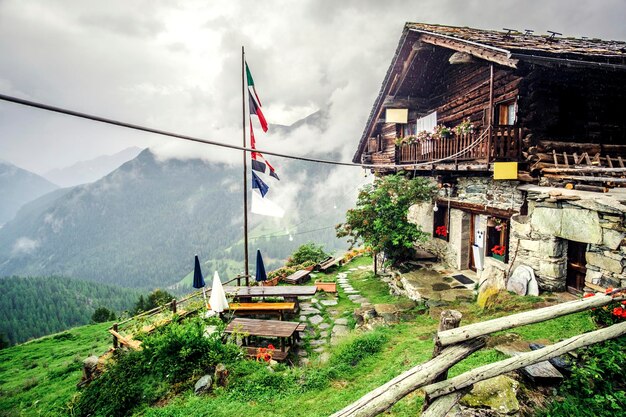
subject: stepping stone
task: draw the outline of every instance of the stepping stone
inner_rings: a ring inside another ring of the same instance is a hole
[[[324,330],[325,331],[320,332],[320,338],[326,339],[328,336],[328,331]]]
[[[300,308],[303,309],[307,309],[312,307],[312,304],[310,303],[300,303]]]
[[[338,304],[337,300],[322,300],[321,303],[322,304],[325,306],[334,306]]]
[[[303,357],[309,356],[308,355],[308,354],[306,350],[299,350],[298,352],[298,356]]]
[[[333,337],[334,336],[340,336],[347,335],[349,332],[349,330],[346,325],[335,325],[332,330]]]
[[[323,347],[319,347],[313,350],[313,351],[317,353],[321,353],[325,351],[325,348]]]
[[[306,358],[302,357],[301,359],[300,357],[300,364],[301,366],[305,366],[309,365],[310,361],[308,358]]]
[[[314,347],[318,347],[325,344],[325,341],[316,339],[317,340],[312,340],[310,343],[310,345]]]
[[[301,315],[299,318],[299,321],[306,321],[307,317],[305,315]]]
[[[309,320],[313,325],[317,325],[323,322],[323,317],[318,314],[314,316],[309,318]]]
[[[311,303],[316,303],[319,301],[315,298],[312,298],[310,299]]]
[[[345,290],[344,292],[348,294],[359,294],[359,291],[353,289],[351,290]]]
[[[320,329],[324,330],[329,328],[330,326],[330,324],[326,323],[322,323],[317,327]]]
[[[348,295],[348,298],[353,301],[359,299],[363,297],[359,294],[350,294],[352,295]]]
[[[372,267],[366,266],[358,266],[358,269],[364,270],[368,270],[373,268]]]
[[[311,308],[309,309],[303,310],[301,311],[301,315],[310,316],[310,315],[319,314],[320,312],[321,311],[315,308]]]
[[[358,268],[350,268],[349,271],[358,271]]]
[[[312,296],[300,296],[299,298],[302,300],[310,300],[314,297]]]
[[[347,318],[340,318],[335,320],[335,325],[339,325],[346,326],[348,322]]]
[[[369,302],[370,301],[366,298],[362,297],[352,301],[354,302],[354,303],[363,305],[364,304],[368,304]]]

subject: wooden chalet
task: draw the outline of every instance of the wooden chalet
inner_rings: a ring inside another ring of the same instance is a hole
[[[366,126],[353,161],[381,166],[380,171],[396,170],[391,165],[403,165],[403,169],[411,169],[410,163],[418,170],[459,170],[492,171],[494,161],[515,161],[521,164],[520,168],[537,176],[537,170],[573,167],[579,165],[594,167],[623,168],[626,157],[626,119],[624,115],[626,91],[626,42],[565,38],[556,35],[544,36],[508,31],[503,32],[415,23],[406,23],[396,52]],[[460,135],[452,132],[451,138],[397,145],[395,139],[417,134],[420,120],[436,113],[434,123],[453,128],[469,117],[474,132]],[[407,123],[385,123],[386,109],[408,109]],[[475,146],[469,146],[487,130],[492,130]]]
[[[501,276],[504,285],[512,268],[521,264],[532,266],[541,288],[550,290],[619,284],[624,277],[620,247],[606,237],[615,231],[615,241],[622,237],[626,198],[619,188],[626,183],[626,42],[584,38],[568,38],[554,32],[544,35],[508,30],[496,31],[407,22],[353,158],[378,174],[404,171],[431,177],[441,186],[439,198],[427,207],[413,206],[411,219],[436,238],[429,249],[443,254],[454,268],[477,270],[479,277]],[[546,214],[560,220],[558,231],[550,229],[542,213],[544,208],[556,210]],[[600,195],[613,200],[611,209],[579,201],[592,201]],[[593,257],[610,250],[616,263],[607,270],[608,260]],[[611,215],[614,226],[609,234],[605,225]],[[580,225],[593,227],[592,239]],[[539,248],[538,238],[552,242]]]

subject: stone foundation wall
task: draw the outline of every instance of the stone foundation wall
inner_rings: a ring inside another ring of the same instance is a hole
[[[491,178],[481,177],[468,177],[466,178],[458,178],[457,183],[452,193],[452,199],[458,201],[478,204],[503,209],[510,209],[519,210],[523,202],[523,194],[517,188],[519,181],[504,181],[500,180],[496,181]],[[445,198],[445,191],[441,191],[440,196]]]
[[[623,269],[626,264],[626,229],[624,225],[625,206],[614,200],[604,197],[596,199],[569,198],[558,196],[558,192],[553,195],[537,193],[528,193],[529,214],[525,216],[512,216],[511,225],[509,260],[512,263],[512,270],[519,265],[527,265],[534,269],[540,289],[547,291],[565,291],[566,284],[568,257],[568,241],[587,243],[586,262],[587,269],[585,283],[603,286],[626,286],[626,276]]]

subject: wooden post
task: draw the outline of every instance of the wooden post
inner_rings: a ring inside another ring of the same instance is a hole
[[[462,314],[458,311],[454,310],[443,310],[440,315],[440,320],[438,330],[438,332],[449,330],[459,327],[462,318]],[[435,338],[435,345],[432,357],[434,358],[438,356],[443,349],[442,345],[439,343],[437,338]],[[447,370],[444,372],[435,379],[436,382],[441,381],[447,379]]]
[[[374,274],[377,275],[378,275],[377,270],[378,269],[377,266],[377,253],[375,252],[373,252],[374,262]]]
[[[247,154],[245,150],[243,152],[243,183],[244,217],[244,256],[245,278],[246,286],[249,286],[248,244],[248,215],[247,192]],[[242,124],[243,146],[245,149],[246,145],[246,122],[245,99],[246,96],[245,91],[245,86],[246,82],[245,78],[246,72],[245,65],[245,55],[244,46],[242,46]]]
[[[113,348],[116,349],[120,346],[119,345],[117,337],[114,334],[113,337]],[[118,323],[114,323],[112,327],[115,332],[118,332]]]
[[[489,100],[487,117],[488,123],[488,127],[489,131],[487,139],[487,164],[489,164],[491,157],[491,150],[493,131],[493,112],[494,114],[493,103],[494,95],[493,91],[494,71],[493,64],[491,64],[490,67],[489,93]]]
[[[177,300],[175,299],[174,298],[171,302],[171,309],[172,313],[176,314],[177,312]]]

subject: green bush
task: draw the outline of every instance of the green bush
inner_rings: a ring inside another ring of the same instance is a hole
[[[538,411],[536,417],[567,417],[571,416],[588,417],[612,417],[623,414],[626,409],[626,380],[623,373],[626,368],[626,335],[622,337],[594,345],[579,351],[578,362],[574,367],[571,376],[565,380],[559,389],[559,397],[554,400],[544,409]]]
[[[242,357],[242,352],[236,345],[221,343],[223,324],[219,321],[211,323],[219,326],[217,332],[208,337],[204,336],[206,321],[200,318],[194,318],[181,323],[175,323],[161,328],[154,334],[148,335],[143,339],[142,350],[118,354],[114,363],[98,378],[91,383],[82,393],[75,405],[75,416],[122,416],[130,414],[135,409],[152,404],[170,392],[182,389],[193,382],[193,378],[210,371],[218,363],[230,364]]]
[[[313,265],[320,262],[331,256],[325,252],[322,245],[317,245],[312,242],[310,242],[300,246],[296,251],[292,253],[285,265],[289,267],[293,266],[300,265],[306,262],[308,266]]]
[[[347,372],[352,368],[356,366],[364,359],[381,351],[384,345],[387,340],[387,336],[383,333],[379,331],[369,332],[358,337],[346,344],[341,346],[332,358],[330,362],[331,366],[339,373]]]

